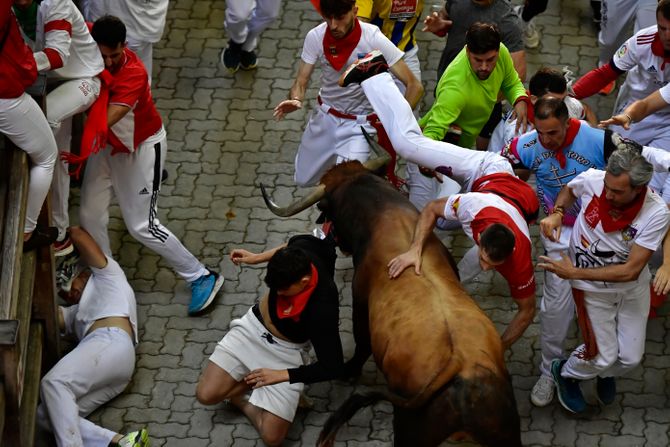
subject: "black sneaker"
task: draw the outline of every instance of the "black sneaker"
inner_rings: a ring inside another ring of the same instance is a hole
[[[360,83],[375,75],[388,71],[388,64],[380,50],[373,50],[367,54],[364,58],[358,60],[351,65],[341,76],[338,83],[341,87],[345,87],[353,83]]]
[[[244,70],[251,70],[257,68],[257,57],[254,51],[246,51],[242,50],[240,56],[240,68]]]
[[[228,46],[222,51],[221,58],[221,62],[231,74],[236,72],[240,67],[242,49],[241,48],[241,44],[236,43],[229,39]]]
[[[23,243],[23,252],[27,252],[43,246],[51,245],[57,240],[58,236],[58,229],[55,227],[51,227],[37,226],[32,233],[29,239]]]
[[[562,406],[567,410],[573,413],[582,413],[586,408],[586,403],[583,397],[578,380],[561,377],[561,370],[566,361],[562,360],[556,359],[552,361],[551,368],[551,373],[556,385],[556,391]]]
[[[599,402],[604,405],[609,405],[613,403],[616,395],[616,383],[614,377],[607,377],[605,378],[597,377],[597,385],[596,383],[597,397]]]

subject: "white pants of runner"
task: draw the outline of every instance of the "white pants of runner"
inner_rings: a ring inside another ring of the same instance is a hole
[[[163,257],[179,276],[189,283],[209,272],[205,266],[195,258],[173,234],[160,223],[157,214],[157,203],[165,157],[167,152],[167,142],[164,129],[161,129],[159,139],[152,137],[143,143],[131,154],[121,153],[112,156],[110,146],[91,156],[88,161],[81,190],[80,223],[94,238],[105,254],[111,257],[111,248],[108,234],[109,206],[113,196],[117,198],[125,224],[131,236]]]
[[[600,31],[598,36],[599,50],[599,65],[602,66],[608,63],[616,51],[624,42],[629,36],[621,31],[628,29],[631,23],[634,23],[634,34],[642,29],[656,24],[656,18],[655,13],[658,0],[601,0],[601,16]]]
[[[258,36],[275,21],[279,14],[281,5],[281,0],[227,0],[226,5],[224,25],[229,38],[235,42],[242,44],[242,50],[247,51],[252,51],[256,48]]]
[[[583,345],[574,351],[563,368],[561,373],[562,377],[584,380],[600,377],[615,377],[622,376],[636,367],[642,359],[645,345],[647,320],[650,306],[650,290],[648,282],[643,282],[634,288],[623,292],[584,292],[586,309],[590,320],[598,347],[598,353],[596,357],[590,360],[580,359],[578,355],[583,349]]]
[[[420,212],[428,202],[442,196],[441,193],[445,188],[452,193],[457,193],[460,189],[460,185],[448,178],[443,179],[443,183],[421,174],[418,164],[407,161],[406,166],[406,173],[409,190],[409,200]],[[422,78],[418,54],[418,45],[405,53],[403,59],[410,70],[420,82]],[[401,81],[394,77],[394,81],[400,92],[403,96],[406,88]],[[416,118],[418,115],[418,108],[413,111]]]
[[[72,129],[72,117],[87,110],[99,96],[100,88],[100,80],[96,77],[71,80],[65,82],[49,93],[46,98],[47,108],[47,119],[53,131],[59,153],[70,152]],[[70,180],[65,162],[58,160],[56,165],[52,183],[52,192],[51,199],[53,224],[58,228],[59,234],[58,239],[62,240],[69,225],[68,204],[69,200]]]
[[[18,147],[27,153],[31,161],[27,206],[24,228],[25,233],[32,232],[35,228],[39,214],[50,187],[58,152],[55,140],[46,118],[39,106],[28,94],[25,93],[19,97],[10,99],[0,99],[0,133],[4,134]]]
[[[667,125],[670,118],[670,114],[666,113],[655,113],[648,116],[643,120],[632,125],[628,131],[619,126],[611,126],[612,130],[643,145],[670,151],[670,126]],[[652,179],[649,185],[653,190],[659,193],[666,203],[670,203],[670,177],[667,172],[654,172]],[[629,105],[634,101],[630,97],[629,88],[627,82],[622,85],[620,90],[615,108],[615,114],[621,113]]]
[[[121,393],[132,379],[135,363],[135,352],[133,343],[127,332],[115,327],[98,328],[84,337],[75,348],[58,362],[41,380],[40,393],[42,402],[38,408],[38,421],[46,429],[53,432],[59,447],[107,447],[116,433],[96,425],[85,418],[89,414]]]
[[[414,163],[433,169],[444,167],[451,171],[450,177],[461,185],[463,191],[469,191],[474,180],[485,175],[500,172],[505,172],[515,175],[509,161],[500,155],[491,152],[466,149],[449,143],[433,140],[423,135],[409,105],[400,92],[395,86],[389,73],[382,73],[366,80],[361,83],[362,88],[387,132],[394,148],[398,155]]]
[[[362,125],[370,135],[375,135],[376,131],[367,121],[366,115],[359,115],[356,120],[340,118],[328,113],[330,106],[323,104],[317,104],[311,114],[303,135],[296,155],[294,180],[300,186],[308,186],[317,184],[325,172],[333,166],[347,160],[357,160],[364,162],[368,159],[370,151],[369,146],[361,130]]]
[[[551,363],[555,358],[565,358],[563,346],[571,323],[574,319],[575,313],[575,308],[570,281],[559,278],[555,273],[545,271],[542,297],[540,303],[540,339],[541,353],[540,374],[551,378]],[[572,231],[572,226],[562,225],[559,242],[553,242],[541,235],[546,257],[560,261],[562,252],[567,254]]]
[[[151,84],[152,77],[153,61],[153,43],[145,41],[139,41],[128,37],[127,42],[128,48],[130,48],[140,59],[143,63],[149,76],[149,83]]]

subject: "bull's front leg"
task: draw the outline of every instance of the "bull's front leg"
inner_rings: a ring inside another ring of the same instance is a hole
[[[355,344],[355,349],[353,357],[345,363],[345,370],[343,379],[357,379],[362,373],[363,366],[370,356],[372,352],[369,325],[369,317],[367,296],[362,297],[354,292],[352,313],[353,327],[353,332]]]

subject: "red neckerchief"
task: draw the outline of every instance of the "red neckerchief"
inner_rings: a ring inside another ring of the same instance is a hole
[[[107,111],[109,96],[109,87],[113,80],[112,74],[105,68],[98,76],[101,81],[100,94],[89,110],[83,131],[79,155],[68,152],[61,152],[60,157],[63,161],[67,162],[70,166],[68,170],[70,175],[78,178],[82,169],[84,161],[92,154],[99,152],[107,144],[108,132],[108,120]]]
[[[564,149],[568,146],[572,144],[580,128],[581,122],[573,118],[569,118],[568,124],[568,128],[566,134],[565,139],[561,147],[560,147],[555,151],[555,155],[558,162],[561,168],[565,168],[566,158]]]
[[[653,54],[664,59],[660,69],[664,70],[666,63],[670,62],[670,55],[665,50],[660,39],[658,32],[654,36],[654,40],[652,41],[651,48]]]
[[[632,203],[624,209],[613,208],[606,199],[605,188],[600,196],[594,196],[588,206],[584,215],[586,221],[591,228],[595,228],[600,221],[602,224],[603,230],[607,233],[622,230],[631,224],[640,211],[644,203],[647,190],[646,185]]]
[[[357,46],[361,36],[362,32],[361,26],[359,20],[355,18],[354,23],[354,27],[348,35],[341,39],[336,39],[331,33],[330,29],[326,26],[326,30],[323,40],[323,48],[325,57],[331,65],[336,71],[340,71],[344,67],[353,51]]]
[[[299,321],[301,312],[303,311],[318,282],[318,272],[314,265],[311,263],[311,278],[306,287],[298,294],[288,297],[277,294],[276,311],[279,319],[292,318],[295,322]]]

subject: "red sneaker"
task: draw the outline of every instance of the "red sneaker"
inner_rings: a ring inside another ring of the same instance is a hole
[[[65,256],[73,252],[74,248],[71,240],[67,234],[63,240],[64,241],[58,241],[54,242],[54,256],[59,257]]]

